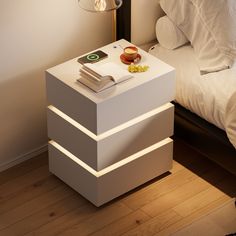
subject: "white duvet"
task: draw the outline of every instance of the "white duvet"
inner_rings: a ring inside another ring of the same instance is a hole
[[[225,130],[229,139],[236,149],[236,62],[231,69],[228,69],[217,72],[200,75],[199,68],[198,68],[193,49],[190,45],[186,45],[174,50],[169,50],[162,47],[159,44],[149,50],[150,53],[155,56],[176,68],[176,101],[183,106],[211,123],[224,130]]]

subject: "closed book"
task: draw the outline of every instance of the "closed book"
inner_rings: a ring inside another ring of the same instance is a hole
[[[81,83],[92,89],[93,91],[98,92],[99,92],[112,86],[118,83],[120,83],[124,81],[133,77],[129,72],[124,69],[123,69],[118,65],[114,63],[109,62],[101,65],[99,65],[88,63],[84,64],[80,70],[80,75],[81,77],[77,80]]]
[[[78,81],[94,91],[95,92],[100,92],[108,88],[113,86],[114,84],[115,86],[115,82],[112,80],[107,80],[99,82],[96,82],[89,78],[81,77],[78,80]]]

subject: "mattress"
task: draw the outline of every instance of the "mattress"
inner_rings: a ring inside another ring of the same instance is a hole
[[[236,149],[236,62],[232,68],[212,73],[201,75],[194,54],[193,49],[189,44],[173,50],[169,50],[164,48],[158,44],[149,49],[149,53],[176,68],[176,93],[175,98],[177,103],[188,109],[219,128],[225,130],[229,139]]]

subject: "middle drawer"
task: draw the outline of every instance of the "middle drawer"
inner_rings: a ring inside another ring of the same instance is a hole
[[[65,114],[53,106],[49,106],[47,114],[48,118],[48,134],[51,139],[55,141],[93,169],[99,171],[137,152],[173,135],[174,113],[174,106],[170,103],[167,104],[129,121],[106,132],[99,135],[95,135]]]

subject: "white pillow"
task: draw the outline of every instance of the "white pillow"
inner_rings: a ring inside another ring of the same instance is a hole
[[[231,67],[236,57],[236,0],[161,0],[160,3],[162,8],[169,17],[184,33],[192,45],[197,56],[198,62],[201,72],[212,72],[217,71]]]
[[[189,41],[188,40],[181,30],[170,20],[168,16],[163,16],[157,20],[156,27],[156,37],[162,47],[169,49],[174,49],[179,47],[187,43]]]

